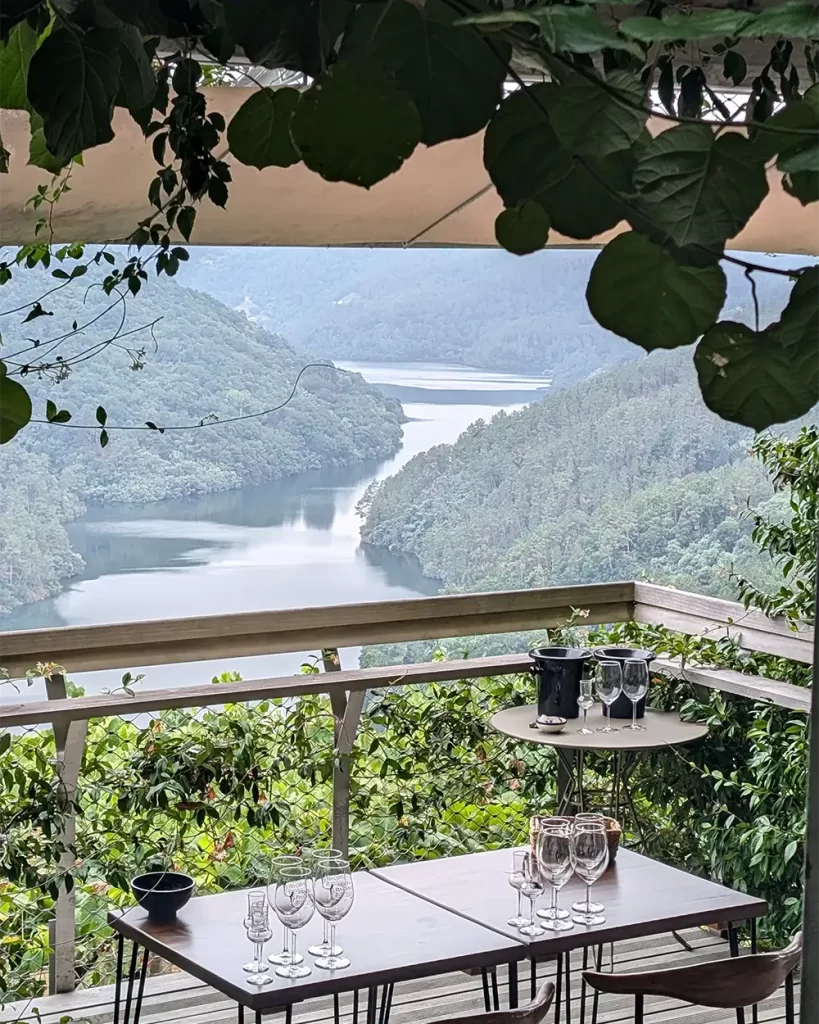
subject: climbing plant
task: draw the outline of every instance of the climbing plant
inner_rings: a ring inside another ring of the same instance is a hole
[[[769,192],[768,172],[775,164],[787,192],[805,207],[819,198],[819,9],[812,0],[788,0],[769,6],[750,0],[737,8],[709,9],[654,0],[627,5],[570,0],[162,0],[8,0],[0,17],[0,86],[3,107],[29,111],[31,134],[29,162],[59,176],[54,187],[41,186],[33,205],[42,211],[37,238],[0,263],[0,283],[21,270],[43,265],[57,281],[52,293],[96,263],[108,262],[102,288],[124,298],[138,293],[150,269],[172,276],[186,257],[200,203],[229,204],[232,160],[260,169],[301,163],[326,179],[369,188],[398,170],[419,145],[431,146],[484,131],[484,163],[504,205],[496,224],[497,240],[520,256],[544,247],[552,230],[582,242],[619,225],[624,229],[599,254],[588,281],[588,303],[598,323],[648,350],[696,345],[694,360],[704,400],[720,416],[758,429],[802,415],[819,400],[819,362],[817,358],[819,267],[796,271],[790,299],[776,323],[751,327],[720,317],[727,292],[722,260],[741,263],[752,285],[757,272],[790,273],[725,254],[726,243],[742,230]],[[128,109],[150,145],[158,170],[146,184],[148,213],[132,230],[133,255],[120,265],[110,253],[50,244],[51,213],[86,150],[111,143],[116,107]],[[22,376],[54,370],[52,362],[32,358],[32,365],[0,366],[0,444],[10,440],[33,416]],[[229,125],[209,104],[203,86],[223,80],[252,86]],[[257,85],[258,72],[268,67],[301,74],[302,87]],[[719,92],[722,87],[747,87],[741,109],[731,114]],[[50,313],[45,297],[20,311],[28,322]],[[51,402],[46,419],[64,423],[71,413]],[[765,54],[764,64],[749,71],[748,45]],[[0,142],[0,170],[9,171],[12,157]]]

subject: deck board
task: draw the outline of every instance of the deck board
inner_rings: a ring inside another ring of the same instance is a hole
[[[179,973],[148,979],[140,1024],[237,1024],[236,1005],[209,987]],[[474,1013],[479,1024],[483,1010],[481,977],[456,973],[396,986],[390,1024],[432,1024],[460,1014]],[[692,928],[682,933],[694,950],[687,953],[670,934],[618,943],[615,949],[617,971],[649,970],[667,966],[697,963],[728,956],[727,943],[716,935]],[[39,1024],[57,1024],[68,1015],[74,1024],[113,1024],[113,986],[42,998],[0,1009],[0,1023],[19,1020]],[[736,1024],[735,1012],[690,1006],[658,998],[646,1000],[646,1024]],[[633,1018],[632,1001],[626,997],[606,994],[600,998],[599,1024],[628,1024]],[[315,999],[294,1007],[294,1024],[333,1024],[333,1008],[331,999]],[[759,1024],[779,1024],[784,1021],[784,991],[759,1007]],[[580,1022],[580,973],[582,954],[575,952],[572,958],[572,1022]],[[352,995],[341,996],[341,1024],[352,1024]],[[530,983],[527,966],[520,965],[520,1000],[527,999]],[[537,981],[554,976],[555,962],[540,963]],[[499,971],[499,986],[502,1003],[508,1006],[506,970]],[[609,949],[605,948],[603,970],[609,969]],[[282,1014],[269,1015],[271,1023],[284,1019]],[[363,996],[359,1022],[364,1023]],[[590,1020],[590,995],[585,1019]]]

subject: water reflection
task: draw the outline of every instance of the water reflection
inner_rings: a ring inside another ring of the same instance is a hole
[[[85,572],[58,597],[26,606],[0,619],[0,630],[125,621],[404,598],[437,593],[438,583],[423,576],[415,561],[360,544],[356,506],[370,482],[390,475],[416,454],[434,445],[453,441],[474,421],[538,398],[547,380],[424,364],[389,366],[357,364],[353,367],[401,399],[408,417],[402,449],[393,459],[347,468],[308,472],[290,480],[186,499],[91,509],[69,529],[72,544],[86,560]],[[247,676],[297,671],[304,653],[246,660],[148,669],[147,686],[166,686],[201,682],[223,669],[237,667]],[[90,691],[117,684],[118,673],[88,673],[82,681]],[[345,666],[355,665],[358,651],[351,648],[342,658]]]

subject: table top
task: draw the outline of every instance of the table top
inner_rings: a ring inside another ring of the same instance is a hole
[[[686,744],[704,738],[708,733],[708,727],[700,723],[683,722],[678,713],[647,710],[641,722],[645,727],[645,731],[633,731],[627,728],[628,720],[614,719],[612,724],[620,730],[609,734],[596,731],[590,734],[580,734],[582,717],[568,721],[563,731],[558,733],[545,733],[530,727],[537,717],[537,705],[514,706],[497,713],[490,720],[490,726],[497,731],[523,741],[570,749],[620,751],[653,749]],[[603,725],[602,706],[596,704],[588,715],[588,726],[594,730]]]
[[[521,960],[528,956],[528,949],[519,937],[489,929],[366,872],[354,873],[355,901],[351,911],[338,925],[338,941],[351,961],[351,967],[333,973],[313,966],[313,958],[305,953],[305,962],[314,969],[308,978],[292,980],[277,977],[271,965],[272,984],[259,988],[249,986],[241,966],[252,959],[253,949],[242,924],[247,909],[247,890],[194,898],[180,911],[175,921],[166,925],[150,922],[141,907],[109,913],[108,920],[114,929],[252,1010],[265,1010],[314,997],[454,971]],[[321,940],[323,922],[318,913],[298,935],[299,951]],[[280,949],[281,929],[274,917],[274,939],[265,945],[265,956]]]
[[[413,863],[374,870],[378,877],[510,938],[526,941],[537,956],[585,946],[662,933],[705,924],[740,921],[766,914],[766,901],[715,884],[633,852],[621,848],[614,865],[592,886],[592,898],[605,906],[606,923],[591,927],[577,925],[569,932],[549,932],[543,937],[527,939],[506,922],[516,908],[516,894],[507,881],[511,863],[511,850],[501,850]],[[568,909],[572,903],[585,897],[585,887],[575,876],[560,893],[560,905]]]

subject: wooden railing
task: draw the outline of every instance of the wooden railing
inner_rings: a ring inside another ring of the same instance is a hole
[[[584,624],[635,622],[665,626],[684,633],[732,637],[744,648],[811,664],[813,630],[797,629],[735,603],[642,583],[611,583],[264,612],[0,633],[0,667],[14,677],[39,664],[48,664],[47,701],[25,701],[0,705],[0,728],[53,725],[66,800],[71,801],[81,767],[88,721],[96,718],[154,712],[171,708],[195,708],[320,692],[329,694],[336,722],[336,752],[333,782],[333,846],[347,850],[350,759],[367,690],[391,685],[449,681],[517,673],[529,665],[527,653],[382,668],[341,670],[337,647],[543,629],[564,624],[576,608],[585,612]],[[64,675],[96,670],[199,661],[309,650],[323,652],[324,673],[245,680],[224,687],[208,684],[68,699]],[[723,669],[699,669],[660,659],[656,667],[702,685],[808,712],[809,692],[799,687]],[[52,929],[51,992],[74,988],[74,891],[59,896]],[[69,814],[64,839],[69,846],[75,825]]]

